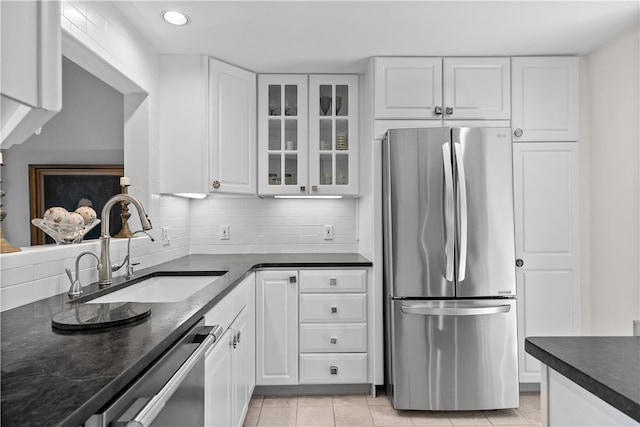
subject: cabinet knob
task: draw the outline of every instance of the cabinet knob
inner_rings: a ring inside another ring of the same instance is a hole
[[[337,286],[337,278],[333,277],[329,279],[329,285],[332,286]]]
[[[445,114],[449,115],[453,114],[453,108],[451,107],[446,107],[445,110]]]
[[[523,130],[520,128],[518,128],[514,130],[514,136],[518,137],[522,137],[523,135]]]
[[[219,189],[221,184],[220,185],[220,181],[216,180],[215,179],[212,183],[212,187],[215,189]]]
[[[443,111],[441,106],[436,106],[434,109],[434,114],[436,115],[440,115],[444,112]]]
[[[331,337],[330,339],[330,343],[333,344],[337,344],[337,337]]]
[[[300,186],[300,191],[302,192],[306,192],[306,186]]]
[[[296,276],[289,276],[289,283],[296,283],[297,279]]]
[[[338,367],[336,366],[330,366],[330,375],[338,375]]]
[[[522,259],[517,259],[516,261],[516,265],[517,267],[521,267],[525,264],[524,263]]]
[[[337,306],[331,306],[331,313],[337,313],[338,311]]]
[[[311,188],[313,192],[317,192],[318,191],[318,187],[317,185],[313,185]]]

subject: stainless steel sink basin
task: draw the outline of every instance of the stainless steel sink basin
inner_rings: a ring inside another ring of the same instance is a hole
[[[89,304],[100,304],[118,302],[131,302],[152,303],[175,302],[184,300],[222,277],[221,276],[208,275],[210,276],[154,276],[124,288],[94,299],[85,302]]]

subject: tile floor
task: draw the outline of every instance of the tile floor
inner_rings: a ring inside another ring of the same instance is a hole
[[[486,411],[442,412],[418,411],[400,411],[393,409],[384,393],[373,399],[370,395],[296,396],[253,396],[243,426],[276,426],[280,427],[295,426],[462,426],[522,426],[541,425],[540,412],[540,397],[538,393],[521,393],[520,405],[519,409]]]

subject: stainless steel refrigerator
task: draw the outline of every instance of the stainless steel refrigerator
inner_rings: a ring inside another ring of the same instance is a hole
[[[426,410],[469,410],[515,408],[519,406],[519,390],[517,356],[517,330],[511,132],[509,128],[423,128],[388,130],[383,143],[384,277],[385,292],[386,374],[388,393],[395,408]]]

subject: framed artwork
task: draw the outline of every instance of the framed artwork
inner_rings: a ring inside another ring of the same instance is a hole
[[[80,206],[91,206],[96,212],[98,217],[102,220],[101,213],[105,204],[112,196],[121,192],[119,178],[124,175],[123,165],[29,165],[30,213],[30,220],[34,218],[42,218],[46,209],[59,206],[70,212],[74,211]],[[110,214],[110,236],[118,233],[122,226],[120,203],[116,203]],[[31,224],[31,245],[37,245],[55,242],[41,230]],[[100,238],[101,223],[84,236],[84,240]]]

